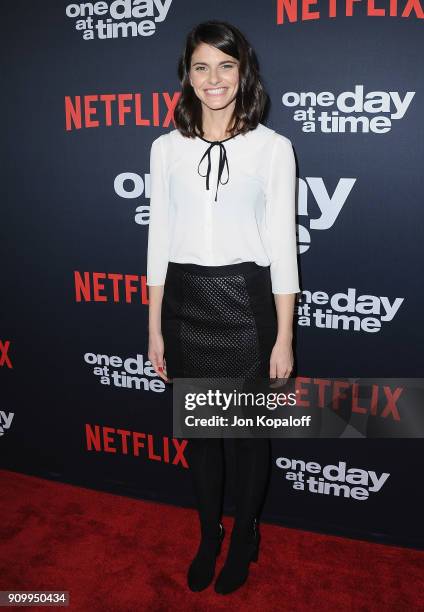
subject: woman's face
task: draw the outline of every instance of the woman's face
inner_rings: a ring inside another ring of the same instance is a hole
[[[211,45],[201,43],[194,51],[192,55],[189,75],[191,84],[195,93],[202,103],[214,110],[223,108],[227,106],[235,99],[238,90],[239,82],[239,63],[237,59],[224,53]]]

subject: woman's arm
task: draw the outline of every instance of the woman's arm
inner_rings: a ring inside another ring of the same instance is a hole
[[[149,335],[158,335],[162,333],[161,328],[161,312],[162,302],[164,290],[164,286],[150,286],[149,289]]]
[[[170,201],[168,176],[166,170],[165,147],[162,140],[165,134],[152,141],[150,156],[150,207],[147,254],[147,286],[164,286],[169,258],[169,245],[170,239],[169,216]]]
[[[300,291],[297,258],[296,220],[295,213],[296,167],[293,149],[290,140],[276,133],[270,164],[270,170],[267,185],[267,201],[266,216],[271,255],[271,271],[272,291],[274,295],[278,322],[278,330],[275,345],[271,354],[269,374],[271,378],[287,378],[291,373],[293,366],[293,353],[292,349],[293,329],[293,320],[296,294]]]
[[[292,346],[293,334],[293,319],[296,294],[293,293],[289,294],[275,294],[275,300],[278,322],[278,331],[276,341],[271,355],[270,364],[270,370],[269,374],[271,378],[288,378],[292,372],[294,362]]]
[[[166,373],[166,363],[164,357],[164,345],[161,327],[161,312],[163,295],[169,257],[169,192],[164,151],[162,145],[162,138],[160,137],[152,142],[150,157],[150,213],[147,256],[147,284],[149,288],[149,338],[148,357],[157,373],[163,380],[168,381]]]
[[[294,309],[296,294],[293,293],[289,294],[274,294],[277,313],[278,323],[278,332],[276,342],[283,345],[291,343],[293,338],[293,323]]]
[[[169,381],[166,368],[166,362],[164,358],[164,345],[161,327],[161,314],[164,286],[149,286],[149,338],[148,357],[152,364],[156,372],[161,378],[167,382]]]

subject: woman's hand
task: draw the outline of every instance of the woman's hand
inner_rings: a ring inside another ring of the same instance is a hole
[[[277,341],[272,350],[270,358],[270,367],[269,374],[270,378],[283,378],[285,379],[289,377],[292,371],[294,362],[292,344],[291,340],[289,341]]]
[[[163,337],[161,333],[157,333],[153,334],[150,334],[149,337],[148,358],[151,362],[155,371],[165,382],[169,382],[170,380],[167,375],[166,365],[166,361],[164,357],[164,344]]]
[[[293,326],[294,307],[297,293],[289,294],[274,294],[277,313],[278,327],[278,331],[275,343],[270,358],[270,366],[269,375],[271,379],[284,379],[288,379],[292,371],[294,362],[292,346],[293,334],[292,330]],[[284,386],[287,380],[282,383],[272,383],[271,386]]]

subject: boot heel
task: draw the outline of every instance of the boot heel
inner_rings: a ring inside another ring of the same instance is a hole
[[[260,541],[260,535],[257,529],[257,521],[255,518],[254,523],[255,544],[255,546],[252,553],[251,560],[253,562],[258,562],[259,547]]]
[[[216,556],[219,556],[221,552],[222,545],[225,535],[225,530],[222,524],[220,525],[221,529],[221,530],[219,542],[217,547]]]

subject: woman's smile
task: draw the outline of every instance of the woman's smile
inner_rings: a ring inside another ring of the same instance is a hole
[[[227,92],[227,88],[225,87],[221,87],[219,88],[214,88],[206,89],[204,90],[207,95],[211,95],[216,96],[222,95]]]

